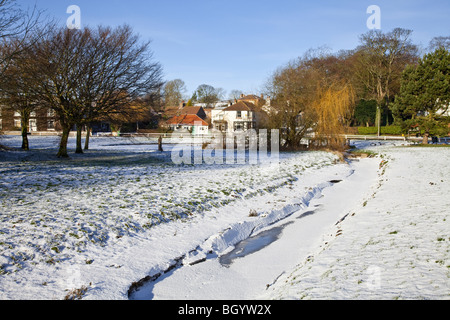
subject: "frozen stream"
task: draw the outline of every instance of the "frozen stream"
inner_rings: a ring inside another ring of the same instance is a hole
[[[147,283],[129,297],[138,300],[177,300],[181,299],[196,300],[214,299],[233,300],[256,299],[264,295],[265,291],[282,275],[290,271],[316,252],[327,241],[327,237],[336,237],[338,229],[336,224],[358,206],[362,204],[377,182],[379,159],[365,159],[360,162],[352,162],[354,173],[342,181],[336,181],[331,186],[326,188],[315,198],[309,202],[309,206],[295,212],[284,219],[264,228],[247,238],[237,243],[222,254],[210,251],[206,257],[191,264],[185,264],[172,269],[153,281]]]

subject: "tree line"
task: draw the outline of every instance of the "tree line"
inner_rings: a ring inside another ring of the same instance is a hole
[[[187,93],[186,83],[181,79],[175,79],[166,82],[163,88],[162,95],[162,107],[175,107],[180,105],[184,101],[188,106],[198,103],[204,104],[209,106],[213,106],[216,103],[224,99],[227,99],[226,92],[223,88],[215,88],[214,86],[207,84],[200,84],[190,97]],[[227,100],[231,100],[238,99],[242,93],[240,90],[232,90]]]
[[[272,105],[266,126],[281,130],[282,148],[295,149],[302,146],[302,141],[305,136],[312,137],[312,145],[340,148],[343,144],[341,136],[349,126],[375,126],[378,135],[382,134],[383,125],[396,124],[405,135],[415,128],[417,133],[423,135],[425,144],[430,135],[447,136],[449,129],[448,107],[450,102],[448,97],[449,89],[448,51],[450,47],[450,37],[436,37],[432,39],[425,55],[421,54],[422,49],[411,41],[413,31],[399,28],[390,31],[372,30],[359,36],[359,45],[354,50],[343,50],[332,54],[327,48],[311,49],[302,56],[292,60],[279,68],[270,76],[261,92],[270,97]],[[187,96],[185,83],[180,79],[168,81],[163,90],[163,106],[177,106],[183,101],[202,103],[210,105],[226,97],[223,89],[204,84],[199,86],[192,96]],[[239,98],[242,92],[234,89],[227,99],[233,101]]]
[[[290,149],[299,147],[303,138],[307,135],[312,138],[312,145],[341,148],[343,144],[342,135],[346,127],[359,124],[376,125],[379,135],[383,118],[400,126],[405,134],[414,127],[424,136],[424,143],[428,143],[428,136],[433,135],[447,136],[449,132],[450,79],[449,60],[450,37],[436,37],[430,43],[427,54],[421,57],[419,47],[411,41],[412,30],[397,28],[389,32],[378,30],[372,30],[360,36],[358,45],[355,49],[331,53],[325,48],[310,50],[303,56],[291,61],[274,72],[267,82],[266,91],[272,98],[271,127],[282,128],[281,135],[284,147]]]
[[[89,127],[95,121],[107,120],[113,122],[119,119],[135,118],[149,112],[149,105],[160,99],[160,92],[163,85],[161,65],[154,60],[149,41],[142,41],[129,26],[125,25],[114,28],[100,26],[93,28],[87,27],[80,30],[58,27],[56,23],[41,22],[37,16],[31,17],[32,21],[22,22],[13,17],[15,11],[8,11],[8,14],[0,15],[1,19],[9,21],[9,25],[0,20],[0,64],[1,68],[0,93],[1,103],[13,109],[21,115],[22,123],[23,149],[28,150],[27,128],[31,112],[40,107],[51,108],[55,113],[63,130],[57,157],[68,157],[67,144],[70,131],[75,125],[77,130],[76,153],[82,153],[81,130],[83,126]],[[0,0],[0,10],[14,5],[14,1]]]

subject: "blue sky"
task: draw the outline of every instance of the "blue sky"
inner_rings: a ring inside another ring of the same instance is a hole
[[[284,0],[148,0],[18,0],[24,7],[36,4],[39,9],[44,9],[48,15],[57,19],[64,25],[69,16],[66,12],[68,5],[78,5],[81,9],[82,26],[106,25],[111,26],[129,24],[145,39],[151,39],[155,59],[163,65],[165,80],[182,79],[186,83],[189,95],[202,83],[225,89],[228,93],[235,88],[246,93],[259,93],[263,84],[277,68],[302,55],[309,49],[327,45],[333,52],[343,49],[354,49],[358,44],[358,36],[368,31],[366,22],[370,15],[366,13],[368,6],[377,4],[381,9],[381,29],[386,32],[398,27],[413,29],[413,42],[426,47],[434,36],[450,36],[450,1],[446,0],[338,0],[320,0],[314,1]]]

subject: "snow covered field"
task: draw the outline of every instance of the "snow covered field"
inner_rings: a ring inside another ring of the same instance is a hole
[[[360,204],[348,212],[351,216],[336,225],[334,232],[324,241],[323,246],[277,282],[264,297],[271,299],[414,299],[431,299],[446,300],[450,299],[450,198],[448,194],[450,187],[450,148],[373,148],[382,155],[378,181],[370,196],[360,200]]]
[[[39,149],[30,153],[0,151],[0,299],[60,299],[77,294],[84,299],[290,299],[416,298],[449,299],[449,225],[448,218],[449,197],[444,193],[449,186],[447,165],[450,149],[430,149],[374,147],[383,156],[342,164],[331,152],[281,153],[279,165],[174,165],[170,160],[170,146],[163,155],[145,140],[113,138],[92,138],[91,151],[82,156],[71,155],[71,160],[57,160],[54,156],[58,137],[31,137],[30,146]],[[1,143],[11,147],[20,147],[20,137],[3,137]]]

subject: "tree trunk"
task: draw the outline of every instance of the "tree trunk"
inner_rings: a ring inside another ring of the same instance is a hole
[[[425,132],[423,138],[423,144],[428,144],[429,134],[428,132]]]
[[[82,144],[82,126],[81,124],[77,124],[76,127],[77,132],[76,135],[76,149],[75,153],[77,154],[81,154],[83,153]]]
[[[160,136],[158,140],[158,150],[159,152],[163,152],[162,140],[162,136]]]
[[[379,104],[377,107],[376,118],[377,134],[378,137],[382,136],[381,135],[381,107]]]
[[[64,125],[62,135],[60,143],[59,151],[57,155],[60,158],[68,158],[67,145],[71,127],[70,125]]]
[[[87,132],[86,134],[84,150],[89,150],[89,142],[91,130],[91,125],[90,124],[86,125],[86,127]]]
[[[22,136],[22,150],[29,151],[28,131],[28,122],[29,120],[25,118],[22,118],[21,132]]]

